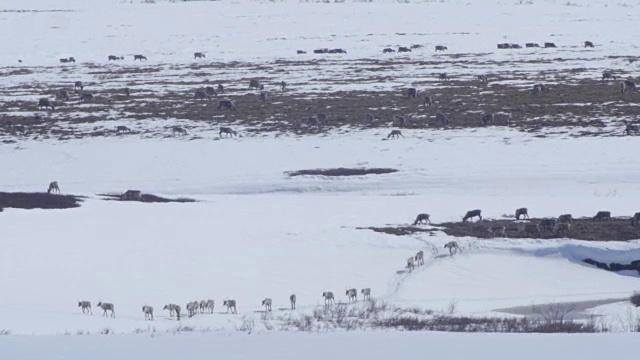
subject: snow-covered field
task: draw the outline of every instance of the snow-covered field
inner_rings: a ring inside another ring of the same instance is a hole
[[[44,191],[49,181],[58,180],[63,193],[87,196],[81,207],[68,210],[4,210],[0,216],[0,335],[0,359],[153,358],[244,358],[265,355],[287,359],[308,350],[314,360],[347,353],[375,359],[415,353],[448,358],[564,358],[569,350],[572,358],[591,359],[631,354],[638,339],[633,334],[557,335],[461,334],[382,332],[292,334],[283,330],[282,318],[308,314],[323,306],[322,292],[335,291],[338,302],[346,303],[345,289],[371,287],[372,297],[393,306],[469,316],[514,316],[498,309],[563,302],[626,298],[640,288],[639,274],[606,272],[582,263],[583,258],[624,263],[640,259],[640,242],[458,238],[462,252],[450,257],[442,245],[454,239],[440,232],[399,236],[380,234],[360,227],[410,224],[418,213],[428,212],[434,222],[458,221],[467,210],[481,208],[486,218],[503,218],[524,205],[535,218],[571,213],[576,217],[593,216],[598,210],[610,210],[614,216],[628,216],[638,211],[639,176],[638,137],[590,137],[570,139],[560,135],[543,138],[509,129],[403,130],[405,139],[381,141],[389,130],[330,131],[320,136],[270,136],[221,139],[205,132],[200,139],[123,137],[89,138],[64,141],[24,139],[0,146],[1,191]],[[24,34],[0,54],[0,64],[6,72],[20,59],[48,81],[66,81],[90,70],[90,64],[77,64],[59,73],[58,57],[74,56],[84,62],[105,62],[108,54],[146,53],[152,62],[166,67],[158,76],[166,76],[172,67],[187,64],[194,51],[207,51],[207,60],[266,62],[293,57],[297,48],[341,47],[349,49],[345,62],[380,55],[381,47],[424,43],[429,49],[409,56],[433,57],[431,46],[443,42],[456,52],[493,52],[497,42],[555,41],[570,59],[560,66],[625,66],[630,73],[638,66],[608,55],[627,56],[636,49],[629,26],[640,4],[568,3],[563,1],[503,2],[413,2],[375,1],[371,3],[212,2],[140,4],[123,2],[35,1],[4,0],[1,6],[0,31]],[[588,309],[598,323],[617,332],[630,331],[640,318],[640,312],[624,300]],[[400,170],[393,174],[338,178],[286,176],[285,171],[339,167],[388,167]],[[129,189],[171,197],[191,197],[196,203],[145,204],[102,200],[97,194],[122,192]],[[162,305],[212,298],[216,301],[215,313],[171,320]],[[538,63],[527,67],[526,58],[539,55],[512,52],[486,55],[490,59],[508,57],[530,73],[540,71]],[[426,255],[426,265],[407,273],[404,260],[422,249]],[[116,319],[104,318],[95,306],[98,300],[115,303]],[[238,301],[238,315],[226,314],[221,302],[226,298]],[[92,301],[94,315],[83,315],[77,305],[80,300]],[[144,321],[141,306],[155,306],[155,322]],[[265,296],[274,299],[273,314],[265,315],[260,302]],[[582,56],[581,43],[589,38],[599,46]],[[37,81],[31,76],[9,78],[12,85]],[[298,310],[288,310],[290,293],[297,294]],[[69,12],[13,12],[23,10],[73,10]],[[179,327],[194,328],[194,333],[178,332]],[[322,93],[333,89],[296,89]],[[116,336],[97,336],[107,331]]]

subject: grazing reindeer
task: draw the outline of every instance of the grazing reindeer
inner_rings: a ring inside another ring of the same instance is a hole
[[[394,49],[390,48],[384,48],[383,51],[383,53],[395,53],[396,51]]]
[[[571,214],[562,214],[564,215],[560,215],[557,219],[557,223],[563,223],[572,224],[573,219]]]
[[[84,86],[82,82],[80,81],[76,81],[74,84],[74,89],[77,90],[83,91]]]
[[[209,96],[218,96],[218,95],[215,89],[211,86],[207,86],[206,88],[205,86],[205,93]]]
[[[263,91],[261,92],[260,93],[260,100],[264,103],[268,102],[267,101],[267,92]]]
[[[415,88],[408,88],[407,91],[407,98],[415,98],[417,95],[417,89]]]
[[[447,243],[444,246],[445,249],[448,248],[450,252],[450,255],[453,255],[454,251],[456,254],[459,250],[459,246],[457,242],[455,241],[451,241]]]
[[[175,304],[168,304],[164,306],[163,310],[169,310],[170,314],[170,317],[174,317],[173,316],[176,311],[176,309],[179,309],[180,307],[179,305]]]
[[[627,124],[623,133],[623,134],[630,135],[635,134],[633,135],[638,135],[640,132],[640,126],[633,124]]]
[[[430,217],[430,215],[426,213],[422,213],[418,214],[413,224],[414,226],[423,223],[427,224],[431,224]]]
[[[188,312],[189,316],[189,317],[193,317],[197,312],[197,310],[199,305],[198,301],[194,301],[186,304],[186,308]]]
[[[604,71],[602,74],[602,80],[616,80],[617,78],[617,77],[613,75],[614,74],[609,71]]]
[[[294,310],[296,309],[296,301],[297,299],[295,294],[291,294],[289,298],[290,299],[291,309]]]
[[[418,251],[414,257],[415,264],[417,264],[417,266],[424,265],[424,251],[420,250],[422,251]]]
[[[486,75],[482,74],[481,75],[477,75],[477,78],[481,83],[486,84],[488,83],[488,77]]]
[[[97,306],[103,309],[103,316],[106,317],[107,315],[107,311],[110,311],[111,313],[111,317],[114,318],[115,318],[114,306],[112,303],[105,303],[101,301],[99,302],[98,302]]]
[[[555,218],[546,218],[548,219],[544,219],[540,220],[539,225],[538,223],[540,231],[553,231],[556,225],[557,221]]]
[[[625,94],[624,93],[629,90],[636,92],[636,83],[632,81],[628,80],[624,80],[620,85],[621,89],[621,93]]]
[[[147,60],[146,56],[141,55],[137,54],[139,55],[134,55],[134,61],[137,60],[141,60],[139,61],[145,60],[145,61]]]
[[[262,306],[266,307],[265,308],[265,311],[268,312],[272,311],[272,299],[270,298],[266,298],[262,300]]]
[[[361,292],[363,296],[363,300],[371,300],[371,289],[369,288],[365,288],[361,290]]]
[[[38,108],[40,109],[43,107],[47,108],[48,107],[52,109],[50,110],[55,110],[55,106],[53,102],[46,98],[41,98],[40,100],[39,98]]]
[[[263,85],[257,80],[250,80],[249,89],[250,90],[256,88],[254,89],[260,90],[264,90],[264,85]]]
[[[325,306],[332,305],[330,304],[335,304],[335,300],[334,293],[330,291],[325,291],[327,292],[323,292],[322,296],[324,297],[325,301]]]
[[[398,138],[400,136],[404,137],[401,132],[400,130],[393,130],[388,134],[387,139],[392,138]]]
[[[93,102],[94,98],[92,94],[88,93],[82,93],[80,96],[80,103],[87,102]]]
[[[640,212],[636,212],[632,218],[631,219],[631,225],[634,226],[638,226],[640,222]]]
[[[588,47],[593,48],[594,46],[593,42],[589,41],[585,41],[584,43],[584,47]]]
[[[194,59],[205,58],[206,58],[205,54],[201,52],[195,52],[194,55]]]
[[[436,115],[436,123],[440,124],[440,125],[444,126],[449,124],[449,120],[447,116],[443,113],[441,112],[437,112]]]
[[[175,137],[176,134],[181,135],[187,135],[187,131],[183,128],[178,126],[173,126],[172,128],[172,132]]]
[[[448,81],[450,80],[450,78],[447,73],[440,73],[438,76],[439,80]]]
[[[423,106],[429,106],[429,108],[432,104],[432,98],[430,96],[426,95],[425,94],[423,102]]]
[[[206,302],[206,310],[211,313],[213,313],[214,312],[215,302],[213,299],[208,299]]]
[[[220,138],[224,133],[227,137],[230,136],[236,136],[238,135],[237,132],[228,127],[220,127],[219,134]]]
[[[59,100],[69,100],[69,96],[67,91],[64,89],[59,89],[56,93],[56,99]]]
[[[596,215],[594,216],[593,220],[611,220],[611,215],[610,211],[598,211]]]
[[[354,288],[346,290],[345,296],[346,295],[347,295],[349,304],[350,303],[353,302],[357,302],[357,290]]]
[[[410,270],[412,270],[415,266],[415,259],[412,255],[412,257],[407,258],[406,264],[406,268]]]
[[[363,117],[363,121],[365,125],[371,126],[374,124],[375,120],[374,116],[370,113],[366,113]]]
[[[145,321],[148,320],[154,320],[153,313],[154,310],[152,306],[146,306],[146,305],[142,307],[142,312],[144,313],[145,317]]]
[[[444,51],[449,49],[446,46],[439,45],[435,46],[435,48],[436,53],[438,51]]]
[[[217,110],[224,110],[237,111],[237,109],[235,105],[231,100],[225,99],[224,100],[220,100],[218,103]]]
[[[123,133],[125,132],[129,133],[132,131],[126,126],[117,126],[116,130],[118,134],[119,133]]]
[[[199,309],[201,314],[205,313],[206,307],[207,307],[207,303],[206,300],[201,300],[199,303]]]
[[[208,99],[210,98],[208,94],[204,91],[200,90],[196,90],[194,94],[194,99]]]
[[[406,47],[399,47],[397,51],[398,53],[407,52],[412,52],[412,50],[410,48]]]
[[[224,300],[222,305],[227,307],[227,312],[228,314],[231,309],[232,314],[237,314],[236,301],[234,300]]]
[[[481,210],[482,209],[474,209],[476,210],[471,210],[467,212],[463,218],[462,222],[464,223],[465,222],[469,219],[471,219],[475,217],[478,217],[480,222],[482,221]]]
[[[50,183],[48,188],[47,193],[55,192],[60,193],[60,189],[57,181],[54,181]]]
[[[488,124],[492,124],[494,119],[494,115],[489,113],[487,114],[483,114],[481,117],[481,121],[484,126],[487,126]]]
[[[281,81],[280,84],[281,91],[284,92],[286,88],[287,85],[285,81]]]
[[[393,126],[404,127],[406,124],[406,119],[404,116],[394,115],[393,116],[392,124]]]
[[[502,226],[495,226],[491,227],[488,227],[487,229],[488,233],[494,236],[500,236],[504,238],[506,238],[506,227]]]
[[[553,43],[549,42],[545,42],[544,44],[544,48],[556,48],[557,46]]]
[[[521,217],[529,219],[528,210],[527,208],[517,208],[515,212],[515,216],[516,220],[520,220],[520,216]]]
[[[78,308],[79,306],[82,310],[83,315],[85,313],[93,315],[91,307],[91,302],[89,301],[82,301],[78,302]]]

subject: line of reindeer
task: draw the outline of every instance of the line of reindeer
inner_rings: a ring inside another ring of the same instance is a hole
[[[187,303],[185,307],[189,318],[199,314],[214,313],[215,305],[215,300],[209,298],[208,300],[194,301]],[[115,307],[113,303],[99,301],[96,306],[103,310],[103,317],[108,317],[115,318]],[[176,303],[171,303],[164,306],[163,309],[169,311],[169,317],[172,318],[175,316],[177,320],[181,320],[182,311],[182,307]],[[237,314],[237,302],[233,299],[228,299],[223,301],[223,305],[226,309],[226,313]],[[92,306],[90,301],[84,300],[78,302],[78,306],[81,310],[83,314],[93,315]],[[335,305],[335,294],[331,291],[326,291],[321,294],[324,299],[325,306]],[[143,305],[142,310],[145,320],[154,320],[154,306]],[[358,291],[354,287],[345,291],[349,303],[354,303],[358,301]],[[267,297],[262,300],[261,305],[267,313],[272,311],[273,300]],[[371,300],[371,288],[363,288],[360,292],[365,302]],[[296,294],[290,294],[289,301],[291,310],[296,310],[297,297]]]
[[[540,219],[538,223],[522,222],[518,222],[518,231],[526,233],[541,233],[544,231],[550,231],[554,232],[563,231],[569,231],[574,219],[572,214],[563,214],[555,218],[548,218]],[[480,223],[482,220],[482,209],[474,209],[466,212],[462,219],[463,223],[473,219],[477,217]],[[506,237],[506,226],[492,226],[487,228],[488,235]],[[421,224],[431,224],[430,214],[422,213],[417,215],[413,223],[414,226]],[[611,211],[599,211],[591,219],[596,221],[605,220],[612,220]],[[521,219],[529,219],[528,208],[524,207],[515,210],[515,218],[517,221]],[[640,226],[640,212],[636,212],[630,219],[630,225],[636,227]]]

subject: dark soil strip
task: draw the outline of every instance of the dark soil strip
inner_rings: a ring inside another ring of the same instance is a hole
[[[0,209],[5,208],[34,209],[63,209],[79,207],[82,200],[80,197],[72,195],[65,195],[42,193],[14,193],[0,192]]]
[[[185,203],[196,202],[196,200],[188,198],[179,198],[173,199],[165,198],[151,194],[141,194],[141,195],[139,200],[122,200],[120,194],[100,194],[98,195],[107,198],[107,200],[128,201],[135,201],[147,203],[171,203],[169,202]]]
[[[302,170],[286,172],[291,177],[297,176],[310,175],[335,176],[359,176],[371,174],[386,174],[395,172],[399,171],[397,169],[385,168],[359,168],[361,169],[353,168],[337,168],[333,169],[320,169]]]

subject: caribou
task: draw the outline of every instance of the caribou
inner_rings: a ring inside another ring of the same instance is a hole
[[[234,300],[224,300],[222,305],[227,307],[227,313],[229,313],[230,309],[233,314],[237,314],[236,301]]]
[[[424,265],[424,251],[420,250],[422,251],[418,251],[414,257],[415,264],[419,265],[417,266]]]
[[[326,291],[321,295],[324,297],[325,301],[325,305],[327,306],[331,304],[335,304],[335,300],[334,293],[330,291]]]
[[[462,221],[463,223],[472,218],[477,217],[479,218],[479,222],[482,221],[481,210],[482,209],[474,209],[476,210],[471,210],[466,213]]]
[[[346,295],[347,295],[349,303],[353,302],[357,302],[357,290],[354,288],[346,290],[345,296]]]
[[[447,243],[444,246],[445,249],[448,248],[451,256],[455,252],[456,254],[459,250],[459,246],[457,242],[455,241],[451,241]]]
[[[98,302],[97,306],[103,309],[103,316],[105,317],[109,316],[107,315],[107,311],[110,311],[111,313],[111,317],[114,318],[115,318],[114,306],[112,303],[105,303],[101,301],[99,302]]]
[[[270,298],[266,298],[262,300],[262,306],[266,307],[265,308],[265,312],[269,312],[272,311],[272,299]]]
[[[400,130],[393,130],[388,134],[387,139],[392,138],[397,138],[401,136],[404,138]]]
[[[363,295],[363,300],[370,300],[371,298],[371,289],[369,288],[365,288],[361,290],[361,294]]]
[[[233,137],[238,135],[236,131],[233,130],[229,127],[220,127],[219,134],[220,138],[224,133],[227,137],[229,136]]]
[[[78,308],[79,306],[82,310],[83,315],[85,313],[93,315],[91,307],[91,302],[89,301],[82,301],[78,302]]]
[[[516,209],[515,214],[516,221],[517,220],[519,220],[521,216],[528,219],[529,217],[527,208],[523,207],[524,208],[520,208]]]
[[[294,310],[296,309],[296,302],[297,298],[295,294],[291,294],[289,298],[291,306],[291,309]]]
[[[427,224],[431,224],[430,217],[430,215],[426,213],[422,213],[418,214],[413,224],[414,226],[423,223]]]
[[[152,306],[148,306],[146,305],[142,307],[142,312],[144,313],[145,317],[145,321],[148,320],[154,320],[153,314],[153,310],[154,310]]]
[[[60,190],[59,185],[57,181],[54,181],[49,184],[49,186],[47,192],[47,193],[51,194],[49,193],[55,192],[60,193]]]

